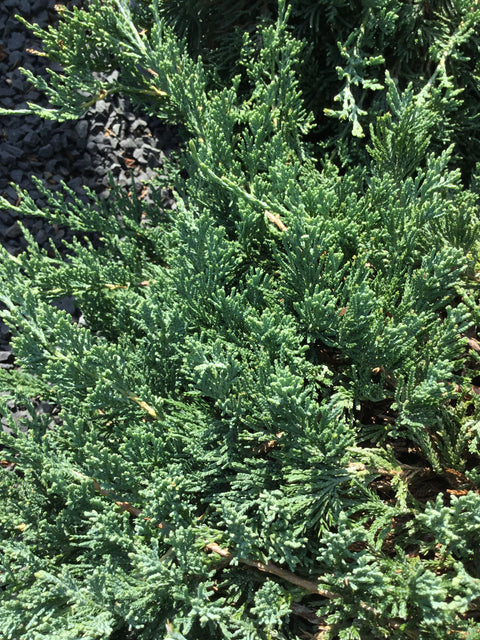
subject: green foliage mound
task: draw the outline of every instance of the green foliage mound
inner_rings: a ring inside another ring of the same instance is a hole
[[[480,14],[476,2],[336,2],[250,3],[230,3],[230,12],[221,14],[221,2],[90,0],[83,9],[64,10],[58,27],[40,32],[47,56],[63,65],[65,73],[51,73],[50,83],[30,77],[50,98],[52,109],[30,109],[52,119],[78,118],[98,99],[121,91],[140,109],[183,125],[185,143],[171,172],[178,207],[164,209],[159,181],[152,182],[153,205],[113,188],[106,203],[90,192],[87,206],[65,187],[62,194],[49,195],[49,207],[42,212],[24,192],[17,210],[71,226],[79,235],[68,247],[68,258],[40,249],[26,231],[28,250],[16,257],[0,252],[2,315],[15,333],[14,348],[21,369],[2,373],[3,403],[11,396],[31,410],[26,434],[12,419],[12,434],[2,433],[0,637],[6,640],[155,639],[470,639],[480,638],[480,402],[478,396],[478,185],[475,98],[478,93]],[[79,327],[52,303],[66,295],[73,296],[87,323]],[[58,424],[34,411],[33,397],[45,398],[61,408]],[[119,69],[119,79],[110,84],[100,72]],[[182,8],[198,18],[196,37]],[[227,70],[222,51],[236,58]],[[101,237],[95,245],[85,236],[92,231]]]

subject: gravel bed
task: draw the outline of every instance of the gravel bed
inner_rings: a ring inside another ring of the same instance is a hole
[[[108,101],[99,100],[81,120],[59,123],[43,120],[36,116],[0,116],[0,194],[15,205],[17,198],[12,182],[27,190],[41,208],[46,205],[32,180],[32,176],[39,178],[54,191],[60,188],[60,182],[64,181],[78,196],[85,197],[81,186],[87,186],[104,198],[109,197],[109,174],[113,175],[116,182],[127,190],[132,189],[132,177],[139,197],[148,200],[149,196],[143,182],[163,173],[164,160],[178,145],[176,130],[166,126],[154,118],[146,117],[133,111],[127,99],[117,96]],[[83,0],[0,0],[0,106],[4,108],[26,108],[29,101],[48,106],[48,100],[32,87],[20,72],[18,67],[24,67],[43,77],[47,76],[47,66],[58,72],[62,68],[28,52],[41,49],[41,44],[14,16],[18,14],[44,28],[55,23],[58,17],[53,5],[62,4],[69,8],[80,5]],[[16,255],[26,247],[18,221],[29,229],[41,247],[48,249],[52,241],[60,248],[62,239],[69,239],[72,235],[70,231],[57,225],[50,225],[43,219],[21,216],[12,210],[0,211],[0,242],[11,254]],[[10,343],[11,335],[7,326],[0,321],[0,369],[12,369],[15,365]],[[75,317],[75,310],[71,299],[66,299],[60,305]],[[22,418],[24,410],[11,404],[9,408],[15,416]],[[165,207],[172,204],[169,192],[165,189]],[[47,404],[38,408],[45,413]]]

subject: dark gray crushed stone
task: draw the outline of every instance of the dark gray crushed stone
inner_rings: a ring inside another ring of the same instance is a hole
[[[35,116],[0,116],[0,193],[14,205],[17,199],[16,191],[9,186],[11,182],[28,191],[40,207],[46,204],[32,181],[32,176],[39,178],[54,191],[60,188],[60,181],[65,180],[78,195],[82,194],[82,184],[99,194],[108,195],[109,183],[108,175],[112,168],[121,185],[130,187],[133,179],[138,193],[142,193],[143,182],[151,177],[153,168],[161,174],[165,156],[178,145],[174,131],[157,120],[134,113],[126,99],[118,96],[108,101],[100,100],[94,104],[81,120],[58,123],[43,120]],[[47,77],[45,58],[28,53],[26,49],[39,50],[42,46],[25,27],[14,18],[17,13],[45,28],[58,19],[54,7],[56,0],[3,0],[0,5],[0,106],[7,108],[24,108],[30,99],[48,107],[47,99],[34,91],[17,67],[21,64],[40,76]],[[0,242],[13,253],[21,251],[25,245],[21,234],[12,233],[5,235],[0,227]],[[68,9],[81,4],[82,0],[60,0]],[[8,213],[15,218],[20,217],[14,210],[0,212],[0,223]],[[43,247],[48,250],[50,241],[57,242],[50,230]],[[30,229],[32,221],[26,218],[25,226]],[[57,70],[59,65],[49,65]]]
[[[165,157],[178,146],[176,131],[155,119],[134,113],[127,99],[117,96],[108,101],[100,100],[80,120],[57,123],[43,120],[36,116],[0,116],[0,194],[14,205],[19,198],[11,183],[28,192],[40,208],[47,205],[32,180],[32,176],[39,178],[54,191],[59,190],[61,179],[80,197],[85,197],[82,187],[87,186],[103,197],[109,197],[109,172],[121,186],[128,190],[132,189],[132,176],[138,194],[148,200],[149,196],[143,187],[144,181],[152,178],[154,170],[162,176]],[[47,63],[44,58],[29,53],[27,49],[38,50],[42,47],[37,40],[14,16],[18,14],[44,28],[55,23],[58,17],[53,5],[62,4],[68,8],[80,5],[83,0],[0,0],[0,106],[4,108],[26,108],[29,100],[48,107],[47,99],[34,89],[18,69],[22,66],[32,71],[38,76],[47,77]],[[71,240],[72,232],[39,218],[22,217],[13,209],[0,211],[0,243],[11,255],[18,255],[26,246],[19,224],[21,221],[43,249],[50,250],[52,242],[61,249],[61,238]],[[0,320],[0,369],[11,369],[16,365],[10,344],[11,330]],[[83,322],[72,300],[59,302],[75,321]],[[25,416],[23,408],[12,406],[11,410],[15,419]],[[173,203],[165,191],[165,207]],[[8,430],[6,421],[2,417],[2,426]],[[58,65],[49,65],[56,70],[61,70]]]

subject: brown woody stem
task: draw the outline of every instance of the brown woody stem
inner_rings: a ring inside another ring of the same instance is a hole
[[[269,574],[274,575],[289,583],[299,587],[309,593],[321,596],[330,599],[336,599],[341,598],[341,595],[324,589],[320,589],[316,583],[301,577],[270,562],[264,563],[263,562],[239,557],[238,561],[243,564]],[[217,554],[229,562],[235,558],[226,548],[221,547],[216,543],[212,542],[205,545],[205,551],[210,551]],[[141,517],[142,511],[125,501],[116,500],[115,503],[123,511],[125,511],[136,517]],[[74,475],[79,478],[85,480],[91,480],[96,491],[107,497],[111,496],[111,492],[102,488],[98,482],[78,472],[74,471]],[[360,607],[376,616],[380,616],[380,612],[361,600]],[[393,629],[397,629],[400,624],[396,621],[388,621],[388,626]],[[156,524],[157,528],[164,529],[168,529],[171,527],[166,523],[161,522]],[[408,637],[417,638],[416,634],[409,635]],[[144,520],[151,521],[150,518],[144,517]]]

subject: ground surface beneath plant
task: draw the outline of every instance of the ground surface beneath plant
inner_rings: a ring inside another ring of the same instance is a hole
[[[176,132],[159,121],[134,112],[127,100],[117,97],[108,102],[101,100],[95,104],[81,120],[58,123],[44,120],[35,116],[0,116],[0,194],[14,204],[18,196],[12,182],[27,190],[41,208],[46,204],[31,177],[39,178],[54,191],[59,189],[62,180],[80,197],[84,197],[83,186],[87,186],[103,197],[108,198],[110,173],[121,187],[131,191],[133,181],[136,191],[141,198],[149,198],[144,182],[158,173],[162,176],[164,160],[177,145]],[[4,108],[26,108],[28,101],[48,106],[48,101],[30,85],[18,68],[24,67],[43,77],[47,77],[47,68],[60,69],[34,53],[41,50],[41,44],[14,16],[18,14],[44,28],[54,24],[58,18],[54,5],[62,4],[68,8],[79,5],[82,0],[0,0],[0,106]],[[26,247],[19,221],[27,227],[41,247],[49,250],[52,242],[61,249],[62,239],[69,239],[72,234],[68,229],[49,224],[43,218],[25,217],[11,211],[0,211],[0,244],[15,256]],[[10,344],[11,335],[8,327],[0,321],[0,368],[10,369],[16,365]],[[75,309],[71,300],[65,298],[60,305],[75,316]],[[24,410],[11,403],[10,408],[18,419],[27,414]],[[40,411],[51,411],[52,407],[43,402]],[[166,188],[165,199],[170,198]]]

